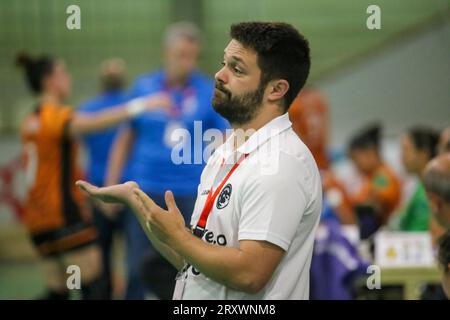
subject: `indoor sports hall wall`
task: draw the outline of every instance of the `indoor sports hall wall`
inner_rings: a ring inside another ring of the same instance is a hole
[[[450,113],[450,40],[450,20],[429,29],[419,31],[406,39],[400,39],[384,50],[321,80],[317,85],[326,95],[330,106],[332,131],[330,139],[331,144],[336,147],[342,146],[353,132],[366,123],[373,120],[381,120],[386,129],[385,133],[387,137],[398,137],[407,127],[419,124],[432,126],[439,129],[449,125]]]
[[[228,38],[228,28],[231,23],[244,20],[280,20],[294,24],[310,39],[313,58],[311,82],[319,80],[344,63],[352,61],[353,57],[369,53],[372,49],[408,28],[448,14],[448,0],[379,0],[375,1],[331,0],[302,1],[298,0],[151,0],[133,0],[132,6],[125,1],[115,0],[78,1],[74,0],[1,0],[0,5],[0,19],[8,28],[0,28],[0,128],[2,132],[16,130],[24,112],[30,108],[31,101],[19,73],[13,66],[14,55],[20,50],[28,50],[34,53],[48,52],[66,60],[73,75],[74,85],[71,102],[76,106],[78,102],[95,93],[97,89],[96,70],[101,59],[113,56],[123,57],[128,65],[130,79],[143,72],[156,68],[160,63],[160,43],[163,30],[170,22],[184,18],[196,20],[205,32],[205,44],[201,64],[204,70],[212,76],[220,61],[224,44]],[[378,4],[382,9],[382,32],[371,31],[366,28],[367,8],[371,4]],[[77,4],[81,9],[81,30],[68,30],[65,25],[67,6]],[[192,11],[202,13],[191,16]],[[197,10],[186,10],[193,6]]]
[[[0,107],[1,113],[0,128],[9,131],[16,129],[24,112],[29,110],[31,102],[20,72],[13,66],[15,53],[23,49],[37,54],[48,53],[65,59],[73,78],[73,92],[71,102],[75,104],[97,92],[97,72],[100,61],[113,56],[121,57],[127,61],[130,78],[137,74],[157,67],[159,63],[161,34],[169,21],[169,1],[161,0],[133,0],[133,6],[128,6],[126,1],[110,0],[82,1],[64,0],[6,0],[0,2],[0,21],[9,28],[0,28]],[[66,8],[72,4],[78,4],[81,9],[81,30],[68,30],[66,26]]]

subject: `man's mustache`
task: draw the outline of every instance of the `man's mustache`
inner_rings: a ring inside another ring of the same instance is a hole
[[[227,95],[229,97],[231,97],[231,92],[225,88],[223,86],[220,82],[215,82],[215,88],[220,91],[221,91]]]

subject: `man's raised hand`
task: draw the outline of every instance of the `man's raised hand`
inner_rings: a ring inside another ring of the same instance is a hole
[[[91,184],[85,181],[80,180],[76,182],[76,185],[89,195],[91,198],[95,199],[100,200],[107,203],[120,203],[129,204],[133,197],[133,190],[139,187],[137,183],[131,181],[121,184],[104,187],[98,187]]]
[[[177,241],[177,237],[182,233],[186,232],[185,221],[175,202],[175,201],[172,191],[166,191],[165,198],[166,205],[168,209],[166,210],[160,207],[149,197],[141,190],[135,187],[133,190],[135,196],[139,201],[141,209],[140,211],[145,213],[145,218],[148,227],[155,236],[161,241],[170,245]]]

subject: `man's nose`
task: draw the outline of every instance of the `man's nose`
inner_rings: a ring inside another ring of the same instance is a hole
[[[215,75],[215,79],[217,82],[221,82],[223,84],[227,83],[227,77],[225,67],[222,67]]]

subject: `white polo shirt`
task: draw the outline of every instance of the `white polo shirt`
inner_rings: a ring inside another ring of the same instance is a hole
[[[309,276],[315,231],[320,217],[322,198],[321,180],[317,166],[309,150],[292,129],[287,113],[274,119],[256,132],[236,151],[232,151],[233,136],[229,138],[210,158],[202,174],[195,206],[191,221],[191,226],[196,226],[211,186],[215,190],[230,170],[236,160],[243,154],[249,154],[230,177],[218,195],[208,218],[203,240],[212,244],[239,248],[239,240],[254,240],[267,241],[276,245],[284,250],[285,254],[267,285],[258,294],[250,294],[229,288],[205,276],[190,266],[188,270],[182,299],[229,299],[233,300],[252,299],[309,299]],[[222,159],[227,159],[222,166]]]

